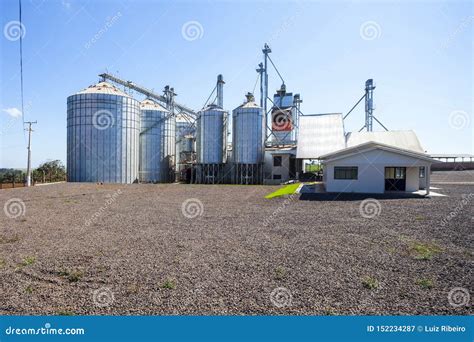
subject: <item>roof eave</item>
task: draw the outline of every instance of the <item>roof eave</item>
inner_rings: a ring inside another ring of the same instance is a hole
[[[381,149],[386,151],[400,154],[427,161],[431,163],[435,163],[437,161],[425,154],[413,151],[406,150],[383,144],[368,142],[370,143],[366,143],[341,150],[330,153],[319,157],[318,159],[322,160],[325,162],[329,162],[341,159],[349,155],[354,154],[358,154],[370,151],[376,149]]]

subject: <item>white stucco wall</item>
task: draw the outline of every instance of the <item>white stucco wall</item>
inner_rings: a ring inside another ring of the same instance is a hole
[[[359,164],[337,162],[326,165],[324,172],[326,175],[326,184],[325,182],[326,191],[331,192],[346,192],[369,193],[384,193],[384,167],[379,165],[364,165],[359,162]],[[334,179],[334,166],[358,166],[358,180],[346,180]]]
[[[411,192],[419,190],[420,181],[419,176],[419,167],[407,167],[406,172],[406,190],[407,192]]]
[[[385,167],[407,167],[407,172],[406,191],[414,191],[418,190],[419,184],[418,166],[427,165],[427,162],[419,159],[378,149],[370,151],[352,155],[333,161],[324,163],[324,178],[326,191],[331,192],[346,192],[369,193],[383,193],[385,188]],[[334,179],[334,166],[358,166],[358,180],[342,180]]]
[[[265,151],[264,175],[264,184],[280,184],[289,180],[289,172],[290,154],[278,154],[278,152],[271,151]],[[273,166],[273,156],[282,156],[282,166],[277,167]],[[275,180],[273,179],[273,175],[281,175],[282,179]]]

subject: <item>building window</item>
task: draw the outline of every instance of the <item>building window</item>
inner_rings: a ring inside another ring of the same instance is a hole
[[[336,167],[338,166],[334,167],[334,179],[357,179],[358,177],[358,167]]]
[[[425,178],[425,167],[423,166],[419,168],[419,178]]]
[[[386,167],[385,170],[385,179],[405,179],[406,177],[406,168],[404,167]]]
[[[281,180],[282,178],[283,177],[279,174],[274,174],[273,177],[274,180]]]
[[[406,177],[406,168],[404,167],[396,167],[395,170],[395,179],[405,179]]]
[[[274,156],[273,159],[273,165],[274,167],[278,167],[282,166],[282,157],[280,156]]]

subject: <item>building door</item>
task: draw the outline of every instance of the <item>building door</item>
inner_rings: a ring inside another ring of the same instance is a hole
[[[291,179],[295,179],[296,177],[296,159],[291,157],[289,159],[289,178]]]
[[[406,167],[385,167],[385,191],[406,191]]]

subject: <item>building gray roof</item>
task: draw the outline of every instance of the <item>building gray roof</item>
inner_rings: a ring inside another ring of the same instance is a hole
[[[362,154],[365,152],[375,149],[379,149],[394,153],[405,155],[415,158],[420,159],[431,162],[436,162],[430,156],[423,152],[419,152],[405,149],[394,146],[372,141],[370,141],[357,145],[349,147],[320,156],[320,158],[326,162],[342,158],[349,155]]]
[[[351,132],[346,135],[346,144],[347,148],[369,142],[375,142],[395,147],[406,150],[410,150],[416,152],[423,153],[425,152],[420,143],[414,131],[410,130],[402,130],[398,131],[387,131],[365,132]]]

